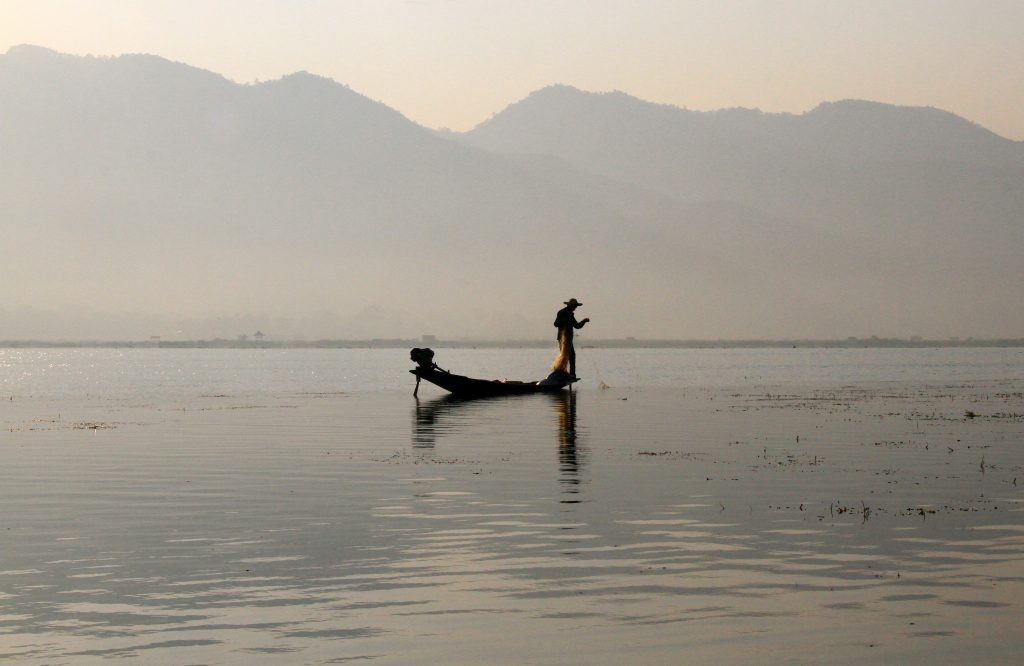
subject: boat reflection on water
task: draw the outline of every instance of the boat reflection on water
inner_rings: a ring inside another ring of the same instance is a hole
[[[469,418],[473,413],[481,412],[488,407],[520,396],[504,397],[482,397],[476,398],[460,397],[449,394],[427,401],[416,400],[414,415],[414,425],[412,433],[412,445],[414,449],[433,449],[439,436],[456,432],[474,420]]]
[[[413,448],[423,452],[434,449],[439,437],[456,432],[475,421],[472,414],[499,407],[511,400],[544,401],[551,403],[556,418],[554,422],[561,484],[565,494],[572,496],[561,500],[562,503],[578,503],[581,482],[580,473],[583,463],[581,441],[577,428],[577,391],[560,391],[535,395],[471,398],[463,398],[447,395],[427,401],[416,400],[411,442]]]
[[[567,495],[574,496],[580,493],[581,450],[577,430],[577,414],[576,410],[577,392],[569,391],[555,394],[549,396],[554,406],[558,420],[558,447],[559,469],[561,473],[560,480],[563,486],[563,492]],[[568,497],[559,501],[567,504],[580,502],[579,497]]]
[[[450,394],[442,397],[428,401],[422,401],[417,398],[414,413],[414,426],[412,432],[412,448],[417,449],[432,449],[435,445],[439,427],[438,423],[445,413],[451,409],[449,403],[454,400]]]

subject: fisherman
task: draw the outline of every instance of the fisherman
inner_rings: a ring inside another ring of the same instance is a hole
[[[559,344],[559,352],[552,367],[554,371],[567,372],[574,379],[576,379],[575,362],[575,352],[573,344],[574,329],[580,329],[591,320],[587,317],[581,321],[575,320],[574,311],[583,304],[572,298],[564,303],[565,307],[559,310],[553,325],[558,329],[557,337]]]

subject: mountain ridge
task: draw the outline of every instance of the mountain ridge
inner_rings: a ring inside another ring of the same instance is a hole
[[[473,145],[504,151],[510,151],[528,130],[536,137],[548,139],[570,115],[578,129],[583,128],[595,135],[602,131],[629,131],[628,123],[658,126],[663,131],[671,129],[671,139],[682,140],[689,133],[722,131],[719,127],[729,124],[729,131],[743,130],[743,139],[770,140],[771,147],[793,142],[799,129],[812,132],[800,145],[805,148],[812,142],[827,146],[829,141],[842,140],[841,149],[848,151],[859,141],[878,139],[870,147],[876,151],[874,159],[904,158],[933,159],[937,151],[945,150],[963,160],[963,150],[994,149],[1000,151],[1000,159],[1024,160],[1024,142],[1004,138],[979,125],[948,111],[926,106],[900,106],[865,100],[849,99],[823,102],[803,114],[766,112],[739,107],[708,111],[696,111],[672,105],[645,101],[620,91],[594,93],[558,83],[534,92],[459,136]],[[919,150],[930,146],[933,150],[926,155],[900,155],[909,147]],[[517,132],[515,140],[502,135]]]
[[[1009,154],[986,158],[986,135],[965,127],[972,159],[856,160],[806,134],[796,116],[753,111],[689,112],[616,93],[606,98],[562,86],[535,97],[611,102],[615,113],[574,113],[537,131],[508,131],[496,148],[476,134],[437,133],[331,79],[301,71],[260,84],[237,84],[217,74],[154,56],[83,58],[27,48],[0,56],[0,190],[9,240],[0,249],[7,277],[0,287],[0,339],[74,337],[77,329],[99,338],[166,336],[170,328],[188,339],[230,335],[224,322],[251,321],[278,338],[468,337],[539,338],[549,334],[550,307],[573,295],[587,301],[601,337],[692,338],[842,338],[848,335],[1020,337],[1023,234],[1020,224],[1024,171],[1017,170],[1015,144],[994,141]],[[818,119],[852,110],[843,104],[823,107]],[[936,133],[927,122],[918,143]],[[871,103],[866,113],[890,112]]]

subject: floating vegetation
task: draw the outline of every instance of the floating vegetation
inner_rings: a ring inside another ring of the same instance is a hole
[[[706,456],[707,454],[703,452],[693,452],[667,451],[641,451],[636,454],[637,456],[658,457],[666,457],[680,459],[687,459],[691,460],[700,459]]]
[[[79,422],[72,425],[73,429],[80,430],[92,430],[111,429],[116,428],[118,424],[107,422]]]

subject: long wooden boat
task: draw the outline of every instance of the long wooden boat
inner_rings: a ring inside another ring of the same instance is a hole
[[[557,392],[577,381],[579,378],[567,378],[563,381],[553,382],[547,380],[530,382],[503,380],[488,380],[472,378],[447,372],[435,367],[418,366],[409,371],[419,379],[425,380],[434,384],[458,397],[482,397]]]

